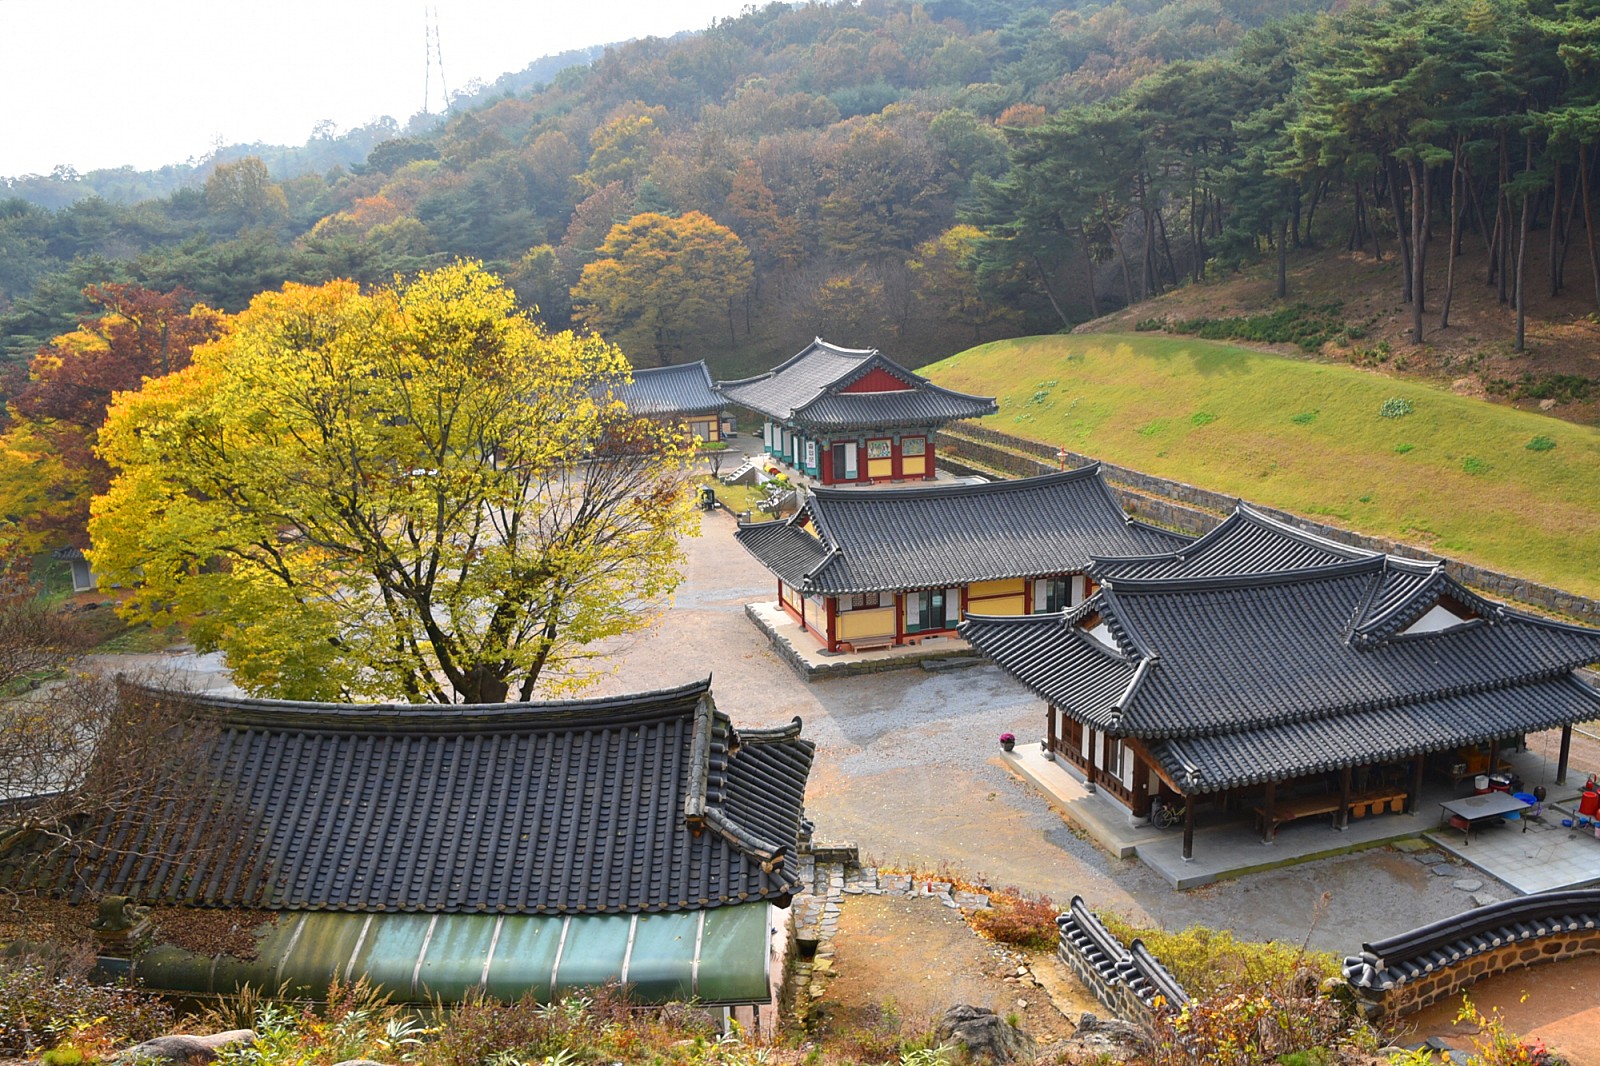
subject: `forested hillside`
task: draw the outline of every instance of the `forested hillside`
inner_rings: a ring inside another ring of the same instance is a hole
[[[131,205],[92,196],[52,212],[18,198],[0,202],[0,328],[7,357],[22,360],[92,307],[80,293],[90,283],[130,282],[163,292],[181,286],[214,307],[234,312],[263,288],[346,275],[370,283],[460,256],[479,257],[511,279],[554,325],[569,322],[572,292],[616,225],[650,212],[679,219],[634,253],[639,261],[685,227],[730,229],[750,265],[749,282],[681,306],[704,278],[658,278],[617,305],[603,278],[589,282],[577,317],[623,340],[638,363],[707,355],[730,370],[748,368],[739,354],[759,347],[764,360],[821,332],[847,343],[875,344],[918,361],[985,338],[1059,326],[1035,278],[1000,272],[979,288],[964,258],[976,235],[957,226],[977,183],[1008,172],[1008,133],[1075,104],[1106,100],[1164,64],[1225,54],[1253,27],[1321,1],[1044,4],[1033,0],[944,0],[926,5],[872,0],[860,4],[768,6],[675,41],[646,40],[611,48],[592,66],[564,70],[538,91],[507,94],[432,131],[377,144],[362,163],[280,178],[272,160],[238,159],[215,166],[202,184]],[[640,277],[622,261],[616,279]]]
[[[215,164],[202,184],[129,205],[94,196],[52,211],[17,198],[0,202],[0,338],[7,359],[20,362],[94,312],[86,288],[120,282],[234,311],[282,281],[383,280],[462,256],[484,260],[552,325],[589,327],[620,343],[638,366],[704,357],[724,376],[759,369],[818,333],[848,344],[877,345],[915,364],[988,338],[1058,330],[1185,284],[1277,259],[1281,298],[1292,300],[1290,258],[1344,248],[1373,262],[1417,339],[1447,321],[1457,289],[1488,281],[1505,308],[1503,343],[1520,351],[1528,295],[1569,291],[1568,317],[1600,311],[1592,181],[1600,122],[1600,4],[1593,0],[1394,0],[1321,10],[1324,0],[1130,0],[1053,5],[1032,0],[867,0],[854,4],[767,5],[692,35],[622,44],[530,91],[509,91],[435,129],[382,140],[358,163],[283,178],[257,156]],[[1359,337],[1364,325],[1348,321],[1335,338]]]

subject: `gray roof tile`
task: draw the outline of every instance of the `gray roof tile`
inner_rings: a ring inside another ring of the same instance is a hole
[[[968,618],[961,633],[1039,695],[1079,720],[1117,735],[1170,743],[1165,750],[1203,769],[1207,790],[1296,773],[1317,763],[1316,751],[1329,744],[1359,744],[1359,754],[1413,750],[1431,736],[1437,750],[1463,735],[1503,735],[1594,716],[1600,706],[1587,688],[1548,687],[1600,658],[1600,632],[1522,614],[1476,596],[1432,565],[1376,556],[1306,570],[1242,577],[1112,581],[1085,604],[1065,615],[1016,619]],[[1428,633],[1402,631],[1442,599],[1468,607],[1478,617],[1449,629]],[[1086,633],[1083,624],[1102,621],[1119,646],[1114,651]],[[1253,759],[1256,777],[1240,777]],[[1346,757],[1329,748],[1322,760]]]
[[[185,846],[194,824],[181,810],[128,808],[90,825],[76,862],[63,855],[41,876],[56,892],[125,894],[150,902],[277,909],[562,914],[685,910],[783,897],[799,886],[794,853],[814,746],[799,737],[799,722],[779,730],[738,730],[712,705],[708,681],[672,690],[609,699],[469,706],[335,705],[161,694],[218,723],[216,738],[195,770],[193,796],[220,795],[215,809],[235,847],[194,850]]]
[[[632,370],[630,382],[616,382],[609,388],[613,397],[626,405],[632,414],[649,417],[682,416],[723,410],[728,404],[727,399],[715,391],[705,361]]]
[[[1281,522],[1241,503],[1232,515],[1191,543],[1164,554],[1124,557],[1096,557],[1089,571],[1098,579],[1160,579],[1165,578],[1231,576],[1302,569],[1374,556],[1378,553],[1332,541]]]
[[[1163,550],[1189,538],[1130,520],[1095,466],[1031,478],[970,485],[883,489],[816,489],[790,520],[742,525],[735,538],[787,583],[804,591],[830,594],[926,588],[988,580],[1077,572],[1097,553]],[[806,522],[814,523],[820,538],[804,530]]]
[[[951,420],[980,417],[997,411],[993,398],[971,396],[943,388],[889,360],[874,349],[844,349],[818,339],[772,371],[750,378],[718,383],[718,390],[731,401],[772,419],[825,429],[867,428],[899,426],[933,426]],[[839,392],[875,369],[881,369],[913,386],[905,391],[866,393]]]

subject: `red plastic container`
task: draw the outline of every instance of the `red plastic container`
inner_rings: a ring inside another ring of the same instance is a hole
[[[1593,816],[1600,812],[1600,792],[1587,791],[1582,794],[1578,812],[1580,816]]]

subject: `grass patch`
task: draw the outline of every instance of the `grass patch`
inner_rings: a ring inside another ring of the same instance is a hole
[[[1310,411],[1294,414],[1290,419],[1291,422],[1298,425],[1309,425],[1315,422],[1319,415],[1319,411]]]
[[[1307,362],[1194,339],[1154,334],[1096,334],[1023,338],[982,345],[922,371],[944,387],[998,397],[1001,411],[983,424],[1158,475],[1307,516],[1372,492],[1374,502],[1361,508],[1358,531],[1427,548],[1447,545],[1455,558],[1590,596],[1600,596],[1600,464],[1600,428],[1560,424],[1560,448],[1539,453],[1524,446],[1536,435],[1555,436],[1551,417],[1458,395],[1423,382],[1385,378],[1348,366]],[[1084,401],[1072,407],[1032,407],[1033,421],[1022,425],[1016,417],[1043,378]],[[1376,415],[1394,397],[1411,404],[1403,445],[1393,440],[1396,422]],[[1228,432],[1197,426],[1188,410],[1215,414]],[[1465,456],[1493,457],[1485,469],[1465,470]],[[1314,423],[1290,426],[1295,410],[1317,413]],[[1159,437],[1140,432],[1160,420],[1165,426]]]
[[[1552,450],[1557,446],[1555,440],[1548,436],[1540,435],[1532,438],[1525,446],[1526,449],[1536,452],[1546,452]]]
[[[1202,411],[1197,411],[1191,415],[1190,420],[1191,424],[1197,427],[1209,424],[1217,420],[1218,416],[1214,413]]]

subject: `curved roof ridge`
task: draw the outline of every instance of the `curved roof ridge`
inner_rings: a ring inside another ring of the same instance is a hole
[[[791,741],[799,738],[803,730],[803,721],[800,715],[795,715],[790,722],[784,725],[769,727],[735,727],[735,734],[741,744],[762,744]]]
[[[714,387],[719,390],[769,379],[790,368],[818,349],[823,349],[832,354],[844,357],[856,356],[869,357],[880,353],[877,348],[859,349],[851,349],[832,344],[819,337],[814,337],[813,341],[797,353],[775,367],[763,373],[743,378],[716,382]]]
[[[1244,520],[1285,534],[1301,541],[1336,553],[1362,557],[1378,556],[1386,553],[1342,542],[1298,527],[1254,507],[1241,500],[1237,503],[1234,514]]]
[[[978,483],[966,483],[902,486],[867,489],[817,486],[810,490],[811,498],[818,501],[843,500],[947,499],[968,496],[983,496],[1032,490],[1053,485],[1093,479],[1099,475],[1100,463],[1089,466],[1020,478],[1001,479]]]
[[[1363,604],[1361,612],[1351,630],[1352,635],[1368,639],[1380,639],[1406,627],[1434,606],[1443,595],[1443,590],[1459,586],[1444,573],[1443,566],[1439,565],[1421,573],[1426,579],[1391,604],[1373,613],[1370,606],[1381,588],[1383,575],[1380,575],[1371,597]],[[1462,600],[1483,611],[1488,605],[1462,588]]]
[[[1182,591],[1218,591],[1236,588],[1269,587],[1277,585],[1329,580],[1362,573],[1380,571],[1384,564],[1385,556],[1375,555],[1340,563],[1254,574],[1188,577],[1134,578],[1125,577],[1105,578],[1101,587],[1109,589],[1114,586],[1119,593],[1147,594]]]
[[[1091,568],[1101,564],[1122,564],[1151,563],[1163,561],[1184,561],[1209,550],[1242,520],[1241,509],[1237,508],[1210,530],[1192,539],[1188,544],[1169,552],[1151,553],[1144,555],[1090,555]]]
[[[1156,658],[1158,654],[1131,620],[1120,607],[1117,590],[1107,585],[1093,598],[1100,601],[1100,618],[1120,644],[1126,649],[1131,649],[1130,658],[1137,657],[1143,659]]]
[[[156,697],[180,700],[192,707],[213,714],[226,724],[347,732],[370,730],[393,732],[398,728],[435,726],[459,732],[477,729],[515,729],[559,721],[565,725],[577,720],[643,716],[676,711],[704,698],[712,686],[709,673],[704,679],[671,688],[620,695],[553,700],[470,704],[407,704],[383,702],[355,703],[281,700],[169,689],[118,679],[124,687]]]

